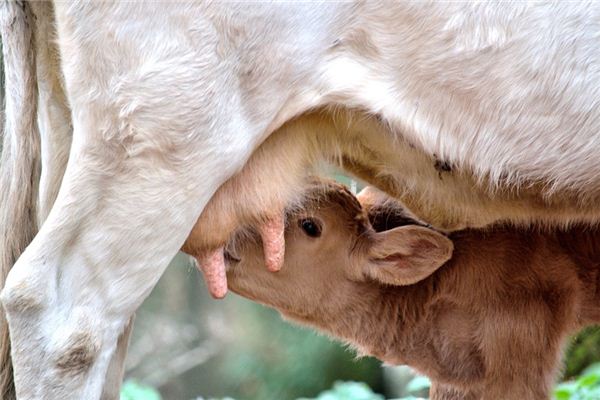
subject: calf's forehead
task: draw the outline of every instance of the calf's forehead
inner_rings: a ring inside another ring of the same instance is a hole
[[[308,212],[314,215],[319,215],[330,218],[344,224],[344,226],[359,232],[366,229],[369,225],[367,216],[357,198],[344,186],[338,183],[330,181],[320,181],[311,184],[306,191],[304,199],[299,215],[303,212]]]

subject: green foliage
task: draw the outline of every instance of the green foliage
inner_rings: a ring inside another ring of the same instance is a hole
[[[557,385],[554,394],[556,400],[595,400],[600,399],[600,363],[596,363],[585,369],[580,377],[574,381],[565,382]]]
[[[385,397],[372,391],[366,383],[358,382],[343,382],[339,381],[334,383],[333,388],[321,393],[314,399],[302,398],[297,400],[384,400]],[[417,376],[410,381],[407,386],[408,392],[413,394],[430,388],[431,383],[427,377]],[[400,398],[394,400],[417,400],[417,398],[411,395],[406,397]]]
[[[224,397],[222,398],[211,398],[207,400],[236,400],[230,397]],[[203,398],[198,398],[195,400],[203,400]]]
[[[407,384],[406,388],[409,393],[414,394],[419,393],[425,390],[429,390],[431,386],[431,382],[427,377],[423,376],[416,376]]]
[[[596,363],[585,369],[580,377],[575,380],[561,383],[557,385],[553,393],[555,400],[595,400],[600,399],[600,363]],[[385,396],[375,393],[366,383],[349,381],[348,382],[336,381],[332,388],[320,393],[314,398],[301,397],[297,400],[384,400]],[[133,381],[129,381],[124,384],[121,393],[121,400],[161,400],[160,396],[156,390]],[[408,393],[417,393],[430,388],[431,382],[425,377],[416,376],[407,384]],[[418,400],[413,395],[394,400]],[[220,400],[235,400],[228,397]]]
[[[301,398],[297,400],[384,400],[385,397],[372,391],[369,386],[361,382],[343,382],[339,381],[334,384],[333,388],[321,393],[315,399]],[[407,387],[409,392],[415,392],[430,388],[430,381],[425,377],[421,377],[419,376],[410,381]],[[417,398],[413,396],[409,396],[394,400],[416,400]]]
[[[572,338],[569,348],[566,355],[566,361],[565,378],[570,378],[578,375],[589,365],[600,361],[600,326],[593,326],[583,330]]]
[[[120,400],[161,400],[161,397],[158,391],[151,387],[144,385],[132,380],[125,382],[121,390]]]
[[[365,384],[361,382],[335,382],[333,388],[321,393],[315,399],[302,398],[297,400],[384,400],[384,397],[375,393]]]

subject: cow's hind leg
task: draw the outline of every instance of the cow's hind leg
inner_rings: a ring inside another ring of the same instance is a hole
[[[2,297],[10,325],[16,386],[19,398],[98,398],[119,336],[131,315],[150,291],[187,236],[204,205],[219,185],[243,163],[252,149],[252,142],[239,147],[229,146],[206,153],[207,143],[185,145],[185,154],[172,153],[164,156],[188,161],[180,164],[146,154],[107,161],[117,150],[102,142],[90,140],[74,151],[57,200],[48,218],[36,237],[19,259],[9,274]],[[74,138],[81,134],[75,126]]]
[[[175,3],[166,7],[160,3],[55,2],[55,13],[62,68],[73,124],[72,148],[58,196],[40,231],[10,271],[2,296],[10,327],[16,387],[20,398],[98,399],[110,361],[128,319],[145,298],[188,235],[200,212],[219,186],[241,168],[254,149],[278,124],[320,102],[317,87],[291,91],[292,83],[307,79],[304,72],[316,70],[287,46],[268,50],[282,62],[270,61],[267,70],[253,46],[238,59],[239,44],[228,33],[237,31],[236,19],[225,18],[228,9],[200,3]],[[257,68],[239,69],[245,59],[258,62]],[[259,31],[253,34],[266,43]],[[298,61],[301,66],[282,65]],[[262,30],[274,36],[271,28]],[[290,37],[296,30],[285,30]]]

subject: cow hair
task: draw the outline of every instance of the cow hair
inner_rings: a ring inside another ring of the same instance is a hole
[[[8,272],[19,256],[37,233],[37,221],[36,206],[40,169],[40,140],[37,123],[37,96],[34,36],[31,11],[27,2],[3,2],[0,17],[4,68],[5,96],[2,152],[0,162],[0,241],[0,287],[3,287]],[[6,400],[15,398],[8,327],[4,312],[0,316],[0,397]]]

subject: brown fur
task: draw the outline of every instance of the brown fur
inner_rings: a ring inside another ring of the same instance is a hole
[[[568,335],[585,325],[599,321],[600,236],[598,230],[575,227],[568,231],[549,232],[500,226],[487,230],[467,230],[450,235],[455,247],[452,259],[420,282],[407,286],[383,284],[374,275],[357,273],[372,261],[372,248],[379,241],[372,239],[387,232],[374,232],[365,218],[365,212],[348,199],[348,192],[330,185],[324,191],[313,188],[304,208],[294,210],[288,214],[285,266],[275,275],[261,268],[260,240],[239,239],[231,243],[227,250],[242,261],[236,262],[230,257],[228,277],[232,290],[244,296],[276,308],[287,318],[315,327],[354,345],[360,353],[373,355],[389,363],[410,365],[433,380],[432,399],[546,399],[559,369],[562,348]],[[298,221],[311,217],[322,225],[322,232],[319,238],[308,237],[299,226]],[[413,257],[407,252],[402,267],[413,268]],[[429,229],[407,225],[389,232],[405,229]],[[369,211],[372,217],[378,204],[371,204]],[[420,255],[428,259],[432,253],[427,251]]]

